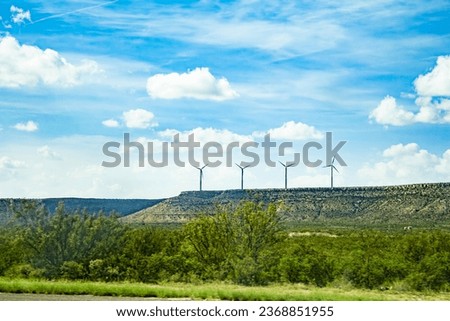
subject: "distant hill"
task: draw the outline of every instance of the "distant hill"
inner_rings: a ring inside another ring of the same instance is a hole
[[[162,201],[162,199],[109,199],[87,198],[48,198],[44,199],[37,199],[42,202],[50,212],[54,212],[59,202],[64,202],[65,207],[68,211],[85,210],[90,213],[95,213],[102,211],[108,215],[113,212],[120,216],[125,216],[143,209],[153,206]],[[0,199],[0,211],[5,210],[9,203],[10,199]]]
[[[287,211],[283,213],[286,222],[344,222],[358,224],[402,224],[406,225],[423,224],[431,225],[450,224],[450,183],[436,183],[434,184],[421,184],[378,187],[364,187],[324,188],[270,189],[250,190],[200,191],[183,192],[178,196],[164,200],[150,207],[123,218],[123,221],[133,223],[181,223],[186,222],[200,213],[214,213],[214,207],[218,204],[236,204],[243,200],[255,200],[265,202],[283,201],[287,207]]]

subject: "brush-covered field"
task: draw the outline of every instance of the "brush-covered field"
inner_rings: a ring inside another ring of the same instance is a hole
[[[169,227],[125,224],[116,217],[83,213],[69,213],[61,204],[53,215],[36,202],[23,201],[10,207],[8,212],[2,214],[6,223],[0,227],[0,292],[54,294],[84,294],[126,297],[146,297],[239,300],[450,300],[450,230],[439,228],[406,228],[387,226],[361,226],[352,228],[348,226],[303,225],[289,226],[283,223],[279,215],[280,204],[264,204],[245,202],[235,208],[217,208],[216,213],[201,215],[183,225]]]

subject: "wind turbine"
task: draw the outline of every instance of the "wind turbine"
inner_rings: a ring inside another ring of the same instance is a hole
[[[330,167],[330,174],[331,184],[331,188],[332,190],[334,186],[333,185],[333,172],[334,170],[339,173],[339,172],[335,166],[334,165],[335,157],[333,157],[331,163],[331,164],[324,166],[325,167],[323,168]]]
[[[279,161],[279,163],[283,166],[285,170],[284,169],[285,183],[285,189],[287,189],[287,169],[292,166],[297,164],[294,162],[286,162],[285,164]]]
[[[193,166],[200,171],[200,179],[199,190],[202,191],[202,187],[203,175],[203,169],[209,165],[207,164],[206,163],[203,167],[199,167]]]
[[[243,185],[244,171],[246,168],[250,166],[250,165],[245,166],[243,167],[236,163],[235,163],[241,170],[241,190],[243,190]]]

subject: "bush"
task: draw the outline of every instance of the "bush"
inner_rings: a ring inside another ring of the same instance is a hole
[[[438,253],[424,258],[420,263],[416,271],[410,274],[407,279],[407,283],[414,289],[419,291],[428,290],[440,291],[443,290],[450,290],[450,253]]]
[[[333,262],[325,255],[313,249],[308,246],[296,244],[290,248],[288,252],[280,259],[280,270],[283,278],[289,282],[296,283],[313,284],[320,287],[323,287],[334,280],[335,268]]]
[[[34,268],[32,265],[28,264],[18,264],[20,265],[15,265],[6,271],[5,276],[9,277],[10,278],[23,278],[27,279],[42,278],[44,275],[45,271],[41,269]]]
[[[13,208],[17,225],[17,229],[21,246],[29,253],[30,261],[35,267],[44,269],[47,277],[52,278],[59,277],[64,263],[69,261],[78,262],[87,262],[97,259],[109,258],[120,246],[119,242],[124,228],[115,217],[107,217],[101,213],[91,215],[85,212],[70,212],[66,211],[63,204],[59,204],[54,214],[50,214],[45,208],[34,201],[22,201]]]
[[[27,252],[21,245],[14,236],[14,233],[5,229],[0,229],[0,276],[4,275],[8,269],[9,269],[13,266],[24,264],[26,264]]]
[[[61,277],[70,280],[74,280],[81,279],[85,278],[85,271],[83,266],[79,263],[72,261],[65,261],[61,267]]]
[[[263,285],[267,284],[267,280],[263,276],[263,272],[261,266],[255,262],[253,258],[247,257],[242,259],[237,260],[232,266],[233,267],[232,280],[236,283],[242,285],[248,286],[255,285]]]

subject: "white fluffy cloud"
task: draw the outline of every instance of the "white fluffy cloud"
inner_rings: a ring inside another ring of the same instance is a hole
[[[374,120],[378,123],[385,125],[390,125],[401,126],[411,124],[415,121],[415,117],[413,113],[397,105],[396,99],[390,96],[386,96],[374,110],[370,114],[369,118]]]
[[[374,110],[369,114],[369,119],[372,119],[378,123],[384,125],[403,126],[418,123],[450,123],[450,100],[446,99],[433,100],[433,97],[420,96],[414,101],[419,108],[419,112],[414,113],[397,104],[396,99],[390,96],[386,96]]]
[[[130,110],[123,113],[123,117],[126,127],[130,128],[134,128],[145,129],[150,127],[154,127],[158,125],[157,123],[153,121],[155,115],[151,112],[143,109],[132,109],[134,110]]]
[[[384,160],[371,165],[364,165],[358,172],[358,176],[365,181],[367,185],[374,184],[384,184],[388,182],[395,184],[445,181],[450,179],[450,150],[446,150],[441,156],[432,153],[424,149],[421,149],[419,145],[414,142],[409,144],[400,144],[394,145],[386,149],[383,153]]]
[[[395,98],[389,96],[385,97],[371,113],[368,119],[372,119],[379,123],[385,125],[403,126],[415,123],[450,123],[450,100],[444,97],[450,97],[450,56],[442,56],[437,59],[437,65],[428,73],[424,75],[420,75],[414,82],[417,97],[415,103],[419,110],[415,112],[409,111],[402,107],[397,105]]]
[[[78,65],[74,65],[70,63],[57,52],[51,49],[47,49],[43,50],[35,46],[21,45],[13,36],[7,36],[0,39],[0,87],[16,88],[24,86],[34,86],[40,84],[65,87],[68,87],[80,84],[88,76],[100,72],[99,66],[93,61],[84,61]]]
[[[194,134],[196,141],[201,142],[208,142],[212,141],[222,143],[239,142],[258,141],[267,134],[270,134],[272,139],[302,140],[309,139],[321,139],[325,136],[322,132],[309,125],[299,122],[290,121],[283,124],[282,126],[264,131],[257,131],[247,135],[243,135],[235,133],[226,129],[206,128],[199,127],[191,130],[182,132],[174,129],[167,129],[158,133],[159,136],[163,138],[167,138],[171,139],[175,134],[180,134],[180,140],[187,140],[190,134]]]
[[[114,128],[119,127],[119,122],[116,120],[112,119],[108,119],[103,121],[102,120],[102,124],[106,127]]]
[[[450,96],[450,56],[440,56],[437,60],[436,66],[428,73],[424,75],[420,75],[414,82],[415,87],[418,95],[423,96]]]
[[[238,97],[238,93],[232,89],[230,84],[226,78],[217,79],[211,74],[208,68],[197,68],[193,70],[183,73],[157,74],[147,79],[147,91],[150,96],[154,98],[167,99],[172,99],[189,98],[203,100],[221,101],[231,99]]]
[[[38,125],[36,122],[32,121],[29,121],[25,123],[19,123],[14,126],[14,128],[20,131],[33,132],[38,130]]]
[[[30,21],[31,23],[31,14],[29,10],[25,11],[21,8],[15,7],[17,6],[12,5],[10,8],[11,16],[13,22],[17,24],[21,24],[25,22],[26,21]]]
[[[289,121],[281,125],[281,127],[270,129],[266,132],[254,132],[253,136],[257,137],[261,137],[268,133],[274,139],[302,140],[309,139],[320,139],[324,137],[323,133],[319,131],[314,127],[301,122]]]

